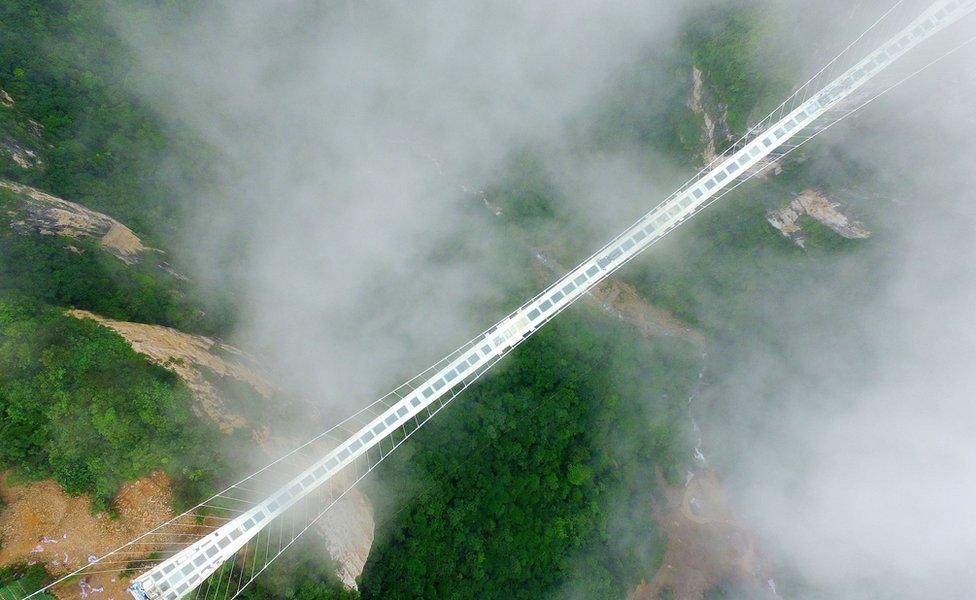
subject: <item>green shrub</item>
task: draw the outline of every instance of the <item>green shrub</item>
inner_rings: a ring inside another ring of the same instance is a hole
[[[220,458],[214,455],[216,431],[191,415],[191,394],[174,373],[148,363],[146,358],[135,353],[124,339],[96,323],[64,316],[59,310],[7,299],[0,303],[0,464],[30,479],[53,477],[70,494],[92,493],[96,509],[107,509],[121,484],[162,468],[180,484],[199,481],[195,495],[210,485],[220,468]]]

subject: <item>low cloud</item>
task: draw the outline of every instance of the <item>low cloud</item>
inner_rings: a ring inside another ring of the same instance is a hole
[[[115,22],[140,57],[141,74],[132,81],[160,113],[217,149],[219,178],[189,190],[200,205],[188,215],[187,246],[195,256],[197,277],[222,285],[235,281],[243,316],[237,338],[269,358],[288,388],[332,406],[359,407],[496,319],[483,308],[502,299],[498,288],[508,277],[501,241],[471,191],[489,184],[513,153],[535,143],[556,149],[570,143],[578,121],[613,84],[613,76],[656,44],[674,44],[685,5],[671,2],[421,2],[336,2],[320,7],[298,2],[224,3],[166,9],[128,7]],[[739,506],[774,556],[783,558],[810,597],[962,597],[976,586],[971,560],[976,550],[976,525],[969,508],[976,496],[975,408],[976,307],[973,118],[975,56],[968,51],[897,92],[857,128],[842,127],[824,141],[872,166],[898,194],[883,200],[893,255],[882,260],[883,284],[866,304],[848,304],[844,277],[796,291],[792,302],[763,308],[771,321],[786,310],[796,327],[786,354],[742,347],[738,371],[716,383],[715,392],[737,417],[713,426],[714,446],[729,452],[721,464]],[[615,231],[644,201],[648,207],[671,191],[642,167],[657,157],[623,151],[605,154],[553,154],[548,164],[565,198],[594,232]],[[834,22],[818,16],[856,8],[840,0],[809,7],[811,17],[787,31],[771,23],[769,38],[817,43]],[[789,392],[778,405],[764,404],[757,374],[782,374]],[[819,67],[826,56],[813,51],[800,60]],[[823,316],[847,314],[843,327]],[[853,11],[850,23],[875,13]],[[228,262],[242,277],[227,277]],[[870,249],[856,261],[878,258]]]
[[[160,113],[203,138],[221,153],[221,178],[203,189],[187,190],[199,198],[199,210],[190,212],[187,245],[194,250],[200,276],[216,283],[226,279],[225,263],[237,264],[241,274],[242,341],[270,356],[288,383],[306,396],[357,407],[492,323],[499,314],[482,314],[480,307],[501,300],[498,289],[508,276],[500,249],[507,243],[488,227],[489,212],[469,209],[479,201],[472,192],[489,183],[513,153],[533,143],[560,147],[570,118],[578,118],[605,89],[619,67],[635,59],[651,42],[674,35],[679,6],[669,2],[427,2],[334,2],[323,9],[312,3],[219,4],[169,10],[129,9],[117,15],[118,28],[137,52],[143,68],[136,84]]]
[[[976,587],[971,558],[976,550],[976,522],[970,508],[976,499],[976,404],[976,312],[976,191],[976,158],[971,141],[976,133],[971,107],[976,94],[976,52],[968,47],[887,96],[819,142],[866,167],[887,195],[861,200],[871,204],[876,236],[863,249],[836,263],[836,272],[768,306],[756,298],[772,328],[789,322],[787,341],[773,354],[766,348],[741,348],[736,372],[718,383],[713,399],[735,416],[712,427],[728,455],[718,458],[744,514],[789,576],[794,596],[808,598],[968,598]],[[856,281],[850,274],[867,272],[868,277]],[[852,190],[865,182],[850,181]]]

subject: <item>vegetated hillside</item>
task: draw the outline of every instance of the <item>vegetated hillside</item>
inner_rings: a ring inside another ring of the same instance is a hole
[[[657,571],[666,545],[647,507],[646,496],[657,493],[652,473],[658,466],[675,482],[683,477],[685,406],[700,365],[697,352],[687,342],[648,341],[631,328],[583,308],[570,310],[519,348],[503,365],[468,392],[390,460],[383,472],[385,484],[398,491],[391,505],[377,512],[384,523],[360,586],[365,598],[426,597],[537,598],[566,584],[592,592],[585,597],[622,597],[628,588]]]
[[[0,90],[0,177],[30,185],[122,220],[153,245],[171,238],[179,225],[178,217],[181,199],[164,183],[163,173],[183,178],[194,177],[207,164],[205,151],[183,135],[176,144],[172,133],[126,88],[125,77],[134,66],[128,50],[105,20],[108,4],[102,1],[58,0],[43,3],[32,0],[8,0],[0,5]],[[28,161],[11,159],[11,146],[35,152],[36,158]]]
[[[585,387],[576,385],[575,375],[588,370],[587,355],[570,352],[577,335],[617,356],[627,356],[632,346],[610,342],[588,327],[563,328],[569,317],[563,316],[539,336],[560,359],[572,355],[571,372],[559,372],[563,363],[530,343],[516,353],[496,378],[506,378],[493,397],[464,414],[446,415],[416,439],[416,454],[404,453],[402,470],[418,470],[404,493],[411,499],[401,511],[391,515],[366,571],[362,587],[365,598],[392,595],[446,597],[539,596],[566,586],[586,597],[621,597],[623,590],[643,578],[652,581],[659,559],[631,562],[617,554],[615,567],[607,568],[607,539],[640,556],[641,544],[627,537],[645,533],[645,558],[665,547],[648,518],[653,505],[660,519],[670,510],[660,494],[639,495],[632,479],[607,480],[572,493],[564,456],[597,455],[610,442],[592,425],[585,436],[569,427],[561,438],[559,417],[577,405],[569,401],[559,405],[558,418],[549,415],[548,374],[587,399]],[[777,352],[802,314],[789,315],[791,292],[817,281],[838,281],[839,277],[862,284],[878,276],[869,259],[851,270],[848,258],[865,247],[863,240],[848,239],[812,222],[805,250],[785,240],[767,220],[768,211],[781,209],[805,190],[814,189],[832,200],[855,204],[854,214],[871,217],[859,201],[870,187],[871,174],[846,157],[809,149],[788,162],[777,176],[757,181],[701,216],[619,273],[619,277],[634,284],[643,297],[704,331],[708,341],[708,381],[721,380],[733,372],[742,347]],[[596,150],[646,148],[664,152],[694,169],[708,140],[722,147],[745,129],[751,114],[775,101],[783,88],[776,74],[758,69],[762,56],[754,25],[760,2],[719,10],[709,10],[694,19],[683,44],[687,55],[671,56],[673,84],[661,83],[661,69],[635,69],[619,83],[589,139]],[[572,230],[574,218],[559,200],[559,186],[548,180],[544,157],[527,153],[514,158],[506,179],[486,191],[486,202],[503,224],[551,251],[559,261],[569,264],[585,250],[565,243],[587,238]],[[767,582],[722,565],[699,575],[693,588],[709,597],[775,594]],[[684,574],[655,580],[662,594],[674,594],[677,586],[711,568],[686,540],[675,547],[673,570]],[[587,502],[606,510],[610,488],[631,496],[632,505],[648,510],[625,531],[609,531],[606,513],[579,508]],[[679,421],[660,423],[658,432],[674,436],[668,450],[678,462],[688,460],[692,452]],[[663,370],[660,377],[673,383],[681,382],[682,369],[666,356],[657,355],[647,361]],[[639,445],[646,442],[649,433],[618,429],[613,440]],[[704,131],[704,119],[693,108],[696,82],[699,106],[728,132]],[[617,467],[649,469],[660,456],[637,461],[629,454],[620,456]],[[567,480],[538,488],[534,474],[558,474],[560,465]],[[625,398],[627,387],[615,379],[604,383],[603,392]],[[692,406],[693,412],[728,409],[709,391],[707,406]],[[575,580],[568,565],[574,558],[585,563],[588,575]],[[769,381],[769,395],[757,400],[757,406],[778,402],[776,381]],[[468,402],[491,384],[487,381],[458,402]],[[597,396],[583,403],[613,413]],[[585,424],[589,417],[584,409],[570,420]],[[550,543],[532,544],[554,531],[560,532]],[[837,326],[849,324],[847,315],[834,314]],[[625,340],[631,334],[613,329],[615,339]],[[670,529],[676,535],[693,535],[693,530]],[[450,418],[465,434],[447,429]],[[559,504],[565,493],[578,502]],[[653,416],[668,412],[658,405]],[[517,390],[511,399],[502,390]],[[639,475],[652,480],[652,470]],[[769,310],[781,301],[781,311]]]
[[[59,310],[24,300],[0,300],[0,434],[0,468],[9,468],[26,481],[53,477],[70,494],[92,493],[96,510],[108,509],[121,484],[163,468],[174,480],[179,495],[185,503],[199,498],[210,489],[223,463],[216,451],[216,429],[192,416],[190,392],[175,374],[150,364],[117,335],[92,322],[67,317]]]
[[[168,325],[187,331],[214,334],[227,329],[226,313],[206,311],[196,296],[197,288],[170,267],[164,254],[148,248],[124,225],[105,215],[45,194],[33,188],[26,188],[0,180],[0,294],[16,294],[38,303],[81,308],[116,319]]]
[[[769,65],[759,60],[756,34],[762,19],[761,3],[752,0],[740,3],[719,5],[702,11],[688,28],[684,42],[696,68],[700,70],[709,92],[711,109],[717,112],[732,136],[742,135],[747,130],[749,115],[765,95],[772,96],[768,89],[770,81]]]
[[[633,329],[578,308],[551,324],[393,456],[381,472],[397,494],[381,508],[377,542],[361,581],[365,597],[535,597],[570,587],[586,597],[620,597],[641,580],[653,580],[667,547],[650,506],[665,501],[655,479],[658,466],[677,487],[691,458],[686,402],[700,370],[698,353],[682,342],[645,341]],[[198,497],[224,469],[213,457],[213,429],[191,417],[189,391],[173,374],[149,364],[112,331],[62,314],[70,306],[115,319],[172,326],[184,331],[218,335],[231,329],[234,311],[203,310],[191,286],[166,270],[153,252],[131,266],[104,252],[95,238],[25,235],[8,226],[26,211],[19,192],[0,189],[0,289],[0,461],[24,477],[52,477],[72,493],[90,491],[105,508],[121,484],[162,466],[172,475],[183,498]],[[165,248],[178,224],[179,199],[158,183],[160,155],[185,178],[208,161],[191,139],[178,141],[196,155],[190,161],[149,111],[127,93],[122,81],[128,67],[125,50],[101,22],[102,3],[13,0],[0,8],[0,176],[99,211],[129,226],[147,246]],[[833,198],[844,191],[835,182],[865,177],[841,157],[829,157],[832,170],[795,165],[703,216],[619,274],[650,300],[707,333],[712,379],[731,369],[738,344],[778,346],[789,333],[756,304],[757,293],[774,302],[799,283],[830,276],[836,262],[861,244],[812,227],[805,252],[783,238],[766,220],[767,210],[780,209],[805,188],[817,188]],[[694,67],[703,74],[701,108],[738,133],[777,87],[754,67],[756,2],[704,14],[690,26],[683,46],[664,58],[662,70],[635,64],[609,96],[595,126],[581,138],[581,150],[653,149],[694,170],[705,147],[704,116],[690,104]],[[489,194],[509,225],[541,235],[570,226],[538,161],[525,154]],[[318,548],[291,554],[244,594],[251,598],[344,598]],[[580,249],[553,244],[557,259],[567,264]],[[0,570],[0,587],[16,576]],[[867,268],[848,276],[870,277]]]
[[[203,301],[219,295],[215,292],[202,294],[194,282],[167,279],[174,274],[162,254],[143,252],[136,268],[128,268],[96,252],[88,252],[90,239],[67,243],[63,238],[16,237],[7,225],[30,212],[31,196],[46,194],[125,224],[143,247],[166,249],[179,240],[181,206],[193,199],[181,197],[170,183],[176,181],[190,182],[204,175],[210,163],[207,149],[183,134],[166,128],[124,82],[134,66],[128,49],[106,22],[108,5],[104,2],[11,0],[0,5],[0,177],[7,182],[0,191],[3,224],[0,228],[0,290],[24,292],[40,301],[88,309],[111,318],[169,325],[188,331],[212,334],[229,331],[232,310],[227,303]]]
[[[192,285],[167,264],[165,255],[149,247],[163,248],[176,230],[179,203],[167,186],[159,185],[160,157],[168,157],[165,166],[187,176],[186,165],[158,121],[123,88],[127,52],[102,22],[102,2],[33,2],[17,0],[0,5],[0,216],[0,466],[8,486],[50,478],[93,510],[116,514],[118,491],[127,483],[163,471],[171,482],[177,508],[200,499],[231,469],[223,457],[216,427],[192,414],[191,392],[176,375],[149,362],[115,332],[63,314],[66,308],[84,308],[116,318],[166,324],[204,333],[226,331],[228,324],[199,300]],[[0,573],[0,587],[21,586],[45,575],[42,564],[5,566]],[[24,532],[10,511],[32,511],[44,497],[19,499],[4,510],[5,523]],[[37,491],[51,482],[41,482],[24,489]],[[85,539],[70,542],[85,548]],[[87,554],[68,559],[87,561]]]

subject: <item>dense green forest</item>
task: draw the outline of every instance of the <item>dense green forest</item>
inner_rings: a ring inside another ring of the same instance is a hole
[[[674,482],[688,459],[686,400],[701,368],[699,352],[681,342],[648,341],[629,328],[580,306],[548,326],[398,451],[380,470],[377,538],[360,585],[364,598],[538,598],[569,585],[587,597],[618,597],[659,567],[666,545],[650,515],[657,468]],[[139,266],[124,265],[88,241],[14,234],[6,220],[0,226],[0,465],[14,470],[17,479],[55,478],[70,494],[92,493],[96,509],[108,509],[120,484],[162,467],[173,477],[184,502],[203,494],[230,468],[219,457],[216,431],[191,416],[189,392],[172,373],[149,364],[112,331],[62,314],[70,305],[120,319],[168,325],[192,332],[221,335],[233,329],[233,306],[205,306],[192,287],[163,273],[152,256]],[[123,44],[102,20],[102,2],[10,0],[0,7],[0,86],[16,101],[13,108],[0,108],[0,132],[39,152],[43,164],[26,169],[2,162],[0,175],[100,210],[126,223],[150,243],[166,249],[176,238],[183,201],[164,178],[188,181],[207,176],[208,150],[170,130],[126,88],[125,77],[132,64]],[[857,245],[812,226],[805,252],[784,239],[765,220],[765,210],[781,206],[802,188],[866,174],[812,168],[804,164],[789,167],[778,179],[747,187],[734,204],[711,210],[619,274],[653,302],[709,335],[712,373],[721,373],[740,343],[780,344],[782,332],[770,331],[767,314],[754,304],[756,296],[781,297],[792,287],[825,276]],[[650,57],[621,75],[581,145],[598,151],[635,147],[665,154],[689,171],[697,167],[702,147],[701,118],[687,107],[692,64],[704,72],[712,105],[727,106],[729,130],[741,134],[753,112],[774,98],[782,86],[757,69],[755,1],[729,8],[707,9],[690,21],[681,46],[666,56]],[[527,152],[518,155],[488,193],[513,236],[554,242],[579,225],[559,208],[558,187],[547,181],[542,162]],[[321,550],[290,553],[243,595],[251,600],[352,598],[358,595],[342,589]],[[0,209],[16,213],[16,197],[0,189]],[[567,261],[586,248],[555,247]],[[872,273],[852,270],[845,275],[862,281]],[[0,571],[0,588],[11,583],[11,574]]]
[[[658,567],[666,544],[657,534],[650,512],[655,469],[679,480],[685,403],[700,365],[694,350],[684,343],[649,342],[629,327],[584,310],[573,310],[532,338],[499,369],[457,401],[465,406],[449,407],[424,433],[392,457],[381,473],[385,491],[394,485],[395,497],[377,516],[385,522],[363,578],[364,598],[420,597],[539,598],[573,576],[575,586],[593,591],[592,597],[620,597],[643,577],[650,579]],[[641,535],[642,543],[632,546],[614,543],[622,538],[614,528],[625,521]]]
[[[176,479],[181,496],[189,501],[209,489],[219,468],[219,459],[213,454],[215,430],[192,416],[190,393],[175,374],[147,363],[120,336],[90,321],[73,319],[52,308],[39,308],[30,302],[0,301],[0,428],[0,465],[15,467],[15,473],[24,479],[55,478],[69,494],[92,493],[96,509],[107,509],[121,484],[162,468]]]

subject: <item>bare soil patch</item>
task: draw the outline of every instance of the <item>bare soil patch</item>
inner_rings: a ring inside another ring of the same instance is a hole
[[[651,582],[644,582],[627,595],[629,600],[657,600],[665,589],[672,590],[676,598],[683,600],[700,600],[710,588],[726,583],[734,583],[754,592],[757,597],[777,598],[767,582],[770,578],[768,559],[762,554],[755,536],[735,518],[724,489],[714,473],[707,470],[694,476],[685,487],[669,486],[659,470],[656,475],[660,488],[665,491],[666,503],[652,505],[651,509],[668,539],[668,546],[662,566]]]
[[[51,574],[57,577],[68,574],[171,518],[172,514],[170,482],[164,473],[160,472],[123,486],[116,500],[118,518],[114,519],[104,513],[92,514],[90,497],[69,497],[56,482],[47,480],[20,486],[7,485],[7,474],[0,476],[0,493],[6,504],[0,515],[0,534],[2,541],[0,552],[0,565],[19,563],[44,563]],[[128,582],[116,573],[95,573],[68,581],[53,590],[61,598],[90,598],[100,600],[126,600],[129,596],[125,589]],[[145,559],[145,555],[132,554],[124,556],[126,560]],[[98,571],[123,566],[118,563],[92,569]],[[144,554],[153,550],[147,547]]]

